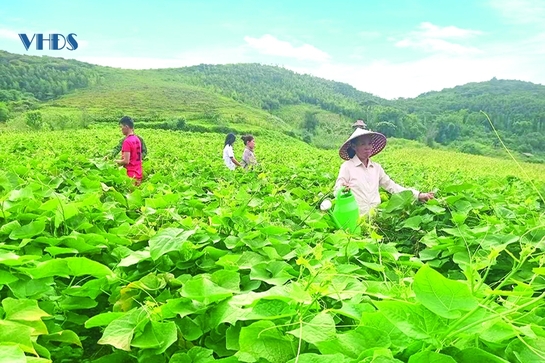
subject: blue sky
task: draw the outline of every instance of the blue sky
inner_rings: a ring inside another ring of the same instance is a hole
[[[414,97],[421,93],[489,79],[515,79],[545,84],[545,0],[423,0],[249,1],[227,0],[175,1],[22,1],[3,2],[0,11],[0,49],[15,53],[72,58],[96,64],[137,69],[190,66],[202,63],[213,64],[254,62],[282,66],[288,69],[350,84],[360,90],[386,98]],[[18,33],[28,34],[41,33],[77,34],[78,49],[48,50],[37,51],[33,42],[28,52],[19,38]]]

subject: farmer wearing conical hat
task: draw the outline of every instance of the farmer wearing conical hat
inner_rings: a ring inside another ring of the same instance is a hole
[[[357,128],[339,150],[339,154],[342,159],[346,160],[341,166],[335,187],[335,192],[344,187],[351,189],[355,197],[359,207],[360,215],[366,214],[374,207],[381,203],[379,191],[379,186],[391,193],[398,193],[409,189],[417,199],[421,201],[425,201],[435,198],[433,193],[423,193],[411,188],[406,188],[394,182],[384,171],[380,164],[369,159],[383,150],[386,144],[386,138],[382,133],[374,132],[361,128]]]

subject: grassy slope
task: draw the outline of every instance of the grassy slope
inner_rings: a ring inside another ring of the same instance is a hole
[[[45,103],[41,111],[46,115],[80,115],[83,110],[94,119],[100,119],[107,116],[131,115],[137,120],[141,118],[158,121],[180,117],[184,117],[192,124],[204,125],[209,124],[220,124],[228,126],[239,124],[246,124],[265,129],[272,129],[282,131],[289,130],[290,126],[279,119],[262,110],[235,101],[206,89],[182,83],[178,81],[161,79],[157,74],[144,71],[121,70],[106,69],[103,84],[75,91],[56,100]]]
[[[345,141],[347,137],[352,131],[351,124],[355,121],[347,117],[324,110],[317,106],[305,104],[297,105],[284,106],[272,113],[282,119],[291,126],[296,129],[300,128],[307,112],[315,113],[316,117],[319,121],[319,125],[312,141],[314,145],[321,148],[332,149],[336,148],[341,143]]]

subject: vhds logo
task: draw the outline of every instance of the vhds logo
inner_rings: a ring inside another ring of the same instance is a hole
[[[44,41],[49,42],[49,50],[61,50],[65,48],[71,51],[78,49],[78,44],[75,38],[78,34],[71,33],[66,37],[60,34],[49,34],[49,38],[44,38],[44,34],[33,34],[31,39],[25,34],[18,34],[21,40],[27,51],[35,40],[36,43],[36,50],[43,50],[43,45]],[[59,49],[59,42],[62,38],[63,45]]]

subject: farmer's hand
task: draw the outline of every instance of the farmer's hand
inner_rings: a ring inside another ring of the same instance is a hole
[[[343,188],[343,191],[347,192],[350,191],[350,185],[348,183],[344,183],[342,184]]]
[[[426,193],[420,193],[418,197],[419,201],[424,202],[425,202],[431,199],[434,199],[434,194],[433,192],[430,192]]]

